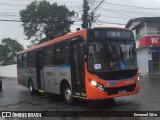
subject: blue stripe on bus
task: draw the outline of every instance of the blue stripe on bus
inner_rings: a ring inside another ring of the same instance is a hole
[[[70,66],[59,66],[58,68],[62,69],[71,68]]]

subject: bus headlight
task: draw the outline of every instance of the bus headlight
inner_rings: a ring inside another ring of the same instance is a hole
[[[140,79],[138,75],[136,82],[136,87],[138,85],[139,81],[139,80]]]
[[[93,81],[89,82],[92,84],[90,85],[97,86],[97,82]]]
[[[96,81],[92,80],[90,80],[90,84],[95,87],[99,89],[104,91],[104,87],[103,86],[101,83],[97,83]]]

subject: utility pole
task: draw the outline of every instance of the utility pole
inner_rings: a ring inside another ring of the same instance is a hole
[[[82,21],[82,28],[88,28],[88,24],[89,20],[88,12],[89,8],[87,0],[84,0],[83,6],[83,10]]]

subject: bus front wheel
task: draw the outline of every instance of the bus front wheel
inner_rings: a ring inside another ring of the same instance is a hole
[[[72,98],[72,93],[70,88],[69,85],[65,85],[63,91],[63,96],[66,103],[70,105],[73,105],[74,101],[73,96]]]
[[[34,86],[32,80],[29,80],[28,86],[29,90],[29,91],[31,94],[35,94],[35,91]]]

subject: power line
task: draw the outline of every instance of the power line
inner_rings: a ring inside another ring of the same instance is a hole
[[[20,4],[12,4],[4,3],[0,3],[0,5],[4,5],[11,6],[17,6],[15,7],[20,6],[27,6],[23,4],[24,5]]]
[[[146,14],[144,14],[137,11],[135,11],[136,14],[136,17],[135,14],[129,13],[129,12],[131,12],[131,11],[127,11],[127,10],[110,10],[110,9],[103,8],[101,7],[103,10],[108,11],[125,16],[125,17],[128,17],[128,19],[131,19],[131,18],[137,18],[137,17],[141,17],[142,15],[143,14],[143,16],[146,15],[147,17],[149,14],[150,16],[155,16],[156,13],[152,13],[152,14],[151,13],[146,13]],[[120,12],[120,11],[124,11],[124,12]],[[103,14],[102,16],[104,16]],[[126,12],[125,12],[126,11]],[[128,13],[127,12],[128,12]],[[114,18],[114,17],[113,18]]]
[[[91,11],[90,15],[91,14],[104,2],[104,0],[103,0]]]
[[[107,15],[103,15],[105,14],[101,15],[101,16],[107,18],[105,17],[117,19],[126,20],[124,19],[129,20],[126,18],[114,17],[115,16]]]
[[[19,11],[19,9],[12,8],[11,10],[11,8],[5,9],[7,8],[3,9],[5,8],[0,8],[0,10],[9,11],[7,10],[12,11]]]
[[[15,22],[67,22],[72,24],[72,23],[76,21],[24,21],[18,20],[6,19],[0,19],[0,21]]]
[[[107,8],[117,10],[115,11],[122,12],[132,13],[141,14],[159,14],[159,11],[153,11],[147,10],[149,11],[144,10],[146,11],[139,9],[133,9],[135,10],[131,9],[118,6],[115,7],[114,5],[107,5]]]
[[[100,21],[100,23],[112,24],[121,25],[127,25],[123,23],[121,23],[109,22],[102,21],[104,22]]]
[[[107,4],[122,6],[127,7],[137,8],[141,9],[145,9],[156,10],[160,10],[160,9],[156,8],[149,8],[143,7],[133,6],[121,4],[112,3],[108,2],[103,2]]]
[[[113,12],[117,14],[120,14],[127,17],[133,18],[133,16],[127,15],[113,10],[108,9],[101,7],[103,10],[109,11]]]
[[[155,12],[159,12],[159,10],[155,10],[157,11],[153,10],[153,11],[149,9],[142,9],[129,7],[120,6],[116,5],[116,6],[111,4],[107,4],[107,8],[110,7],[108,8],[119,9],[117,8],[125,10],[134,11],[144,12],[145,10],[145,12],[148,11]],[[105,2],[104,4],[106,5]]]
[[[0,14],[0,16],[5,17],[9,16],[14,17],[20,17],[16,15],[3,14]]]
[[[130,10],[122,9],[124,10],[119,10],[117,11],[122,12],[133,13],[140,14],[154,14],[150,12],[135,11]]]
[[[94,20],[94,12],[104,1],[105,0],[101,0],[99,4],[88,14],[87,15],[87,27],[88,25],[87,29],[88,27],[91,28],[93,23],[99,18],[99,15],[95,21]],[[91,2],[90,0],[90,4],[94,5],[92,0]],[[88,12],[88,11],[87,10],[87,12]]]
[[[148,16],[148,14],[152,15],[157,13],[147,13],[149,12],[145,13],[147,12],[135,11],[121,10],[112,10],[113,8],[112,6],[112,9],[108,9],[101,7],[103,10],[112,12],[118,14],[125,16],[125,17],[129,17],[129,19],[134,18],[134,16],[130,16],[133,14],[129,12],[133,12],[137,14],[135,15],[140,14],[138,15],[143,14],[147,14]],[[125,19],[123,18],[121,18],[109,16],[111,18],[121,19]],[[100,16],[105,17],[107,17],[108,15],[108,14],[105,16],[104,14]],[[138,17],[137,15],[136,17]],[[125,13],[126,13],[126,14],[125,15]],[[126,18],[126,19],[127,19],[128,18]]]
[[[118,7],[118,8],[121,8],[122,10],[117,10],[116,8],[115,11],[113,10],[113,6],[110,6],[109,8],[111,7],[111,9],[106,9],[106,8],[103,8],[104,10],[106,10],[106,11],[111,11],[111,12],[114,12],[114,13],[121,14],[121,15],[124,15],[128,17],[132,17],[133,18],[133,16],[129,16],[128,14],[136,13],[136,16],[138,14],[140,15],[140,14],[143,14],[144,15],[144,14],[147,14],[147,15],[150,14],[150,15],[153,15],[153,14],[155,15],[160,13],[155,13],[155,12],[154,13],[151,13],[151,12],[148,13],[148,12],[142,12],[142,11],[140,11],[140,9],[135,9],[139,11],[128,10],[128,8],[127,9],[125,8],[122,9],[122,7]],[[96,2],[99,2],[99,1],[96,1]],[[124,14],[125,12],[126,14]],[[131,13],[131,12],[133,12]],[[95,4],[94,4],[95,5]],[[108,5],[109,6],[109,5]],[[101,8],[102,8],[102,7]],[[115,8],[115,7],[114,8]],[[117,8],[117,7],[116,7]],[[157,11],[158,12],[158,11]]]
[[[11,22],[23,22],[19,20],[11,20],[7,19],[9,20],[4,19],[0,19],[0,21],[4,21]]]
[[[0,3],[0,5],[7,5],[11,6],[9,5],[14,6],[18,6],[16,5],[22,6],[26,6],[28,4],[16,4],[4,3]],[[81,2],[56,2],[58,5],[58,3],[62,3],[65,4],[63,3],[68,4],[70,4],[74,3],[72,4],[79,3],[83,3]],[[50,1],[49,0],[49,2],[50,2]]]

